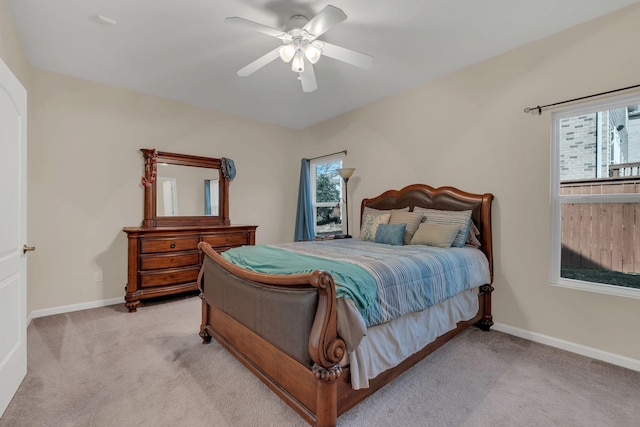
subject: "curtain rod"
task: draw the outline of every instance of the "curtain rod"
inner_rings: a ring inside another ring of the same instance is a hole
[[[531,107],[527,107],[524,109],[524,113],[533,113],[537,111],[540,116],[543,109],[577,101],[609,94],[627,90],[636,88],[640,87],[640,84],[635,85],[608,91],[590,95],[572,99],[554,103],[541,106]]]
[[[314,160],[326,157],[329,157],[337,154],[344,153],[346,156],[347,154],[347,150],[343,150],[341,151],[325,155],[312,158],[308,159],[309,160]]]

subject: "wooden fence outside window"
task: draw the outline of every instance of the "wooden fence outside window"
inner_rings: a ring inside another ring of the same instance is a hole
[[[577,203],[575,204],[562,204],[562,249],[561,262],[562,266],[592,268],[629,273],[640,273],[640,203]],[[578,180],[561,182],[560,195],[631,193],[640,193],[640,163],[624,165],[627,171],[632,171],[635,176],[624,175],[620,174],[615,177],[593,180]]]

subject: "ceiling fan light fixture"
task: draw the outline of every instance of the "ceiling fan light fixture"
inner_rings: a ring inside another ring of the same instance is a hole
[[[225,22],[274,37],[283,43],[236,72],[241,77],[248,76],[280,57],[286,63],[291,62],[291,68],[301,82],[303,92],[313,92],[318,88],[313,65],[317,63],[321,56],[327,56],[336,60],[368,70],[373,64],[373,57],[359,52],[318,40],[318,38],[336,25],[344,21],[348,17],[342,10],[334,6],[328,5],[310,20],[303,16],[299,15],[292,17],[285,29],[281,28],[275,28],[237,17],[227,17]]]
[[[307,43],[302,48],[305,56],[310,63],[312,64],[316,64],[320,58],[322,53],[320,49],[312,44],[311,43]]]
[[[292,71],[297,72],[304,72],[304,54],[301,50],[297,50],[294,57],[293,56],[292,65]]]
[[[287,44],[280,47],[279,52],[280,57],[283,61],[288,63],[288,62],[292,60],[297,50],[295,45],[293,44]]]

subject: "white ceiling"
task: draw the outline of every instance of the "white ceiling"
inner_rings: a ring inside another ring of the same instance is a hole
[[[636,2],[632,0],[331,0],[324,1],[270,0],[5,0],[12,15],[21,43],[32,66],[84,79],[116,86],[297,129],[307,127],[392,94],[397,93]],[[310,19],[328,4],[341,8],[349,17],[318,39],[375,56],[373,69],[366,71],[324,56],[315,66],[318,90],[305,94],[289,65],[278,59],[248,77],[237,77],[236,71],[281,44],[277,38],[225,24],[225,17],[237,16],[272,27],[283,28],[292,15],[303,15]],[[98,14],[117,21],[116,27],[99,22]]]

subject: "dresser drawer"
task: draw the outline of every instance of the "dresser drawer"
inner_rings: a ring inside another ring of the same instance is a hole
[[[199,238],[196,236],[192,237],[186,238],[162,239],[144,239],[141,241],[140,248],[141,253],[150,253],[173,252],[191,250],[197,250],[197,246],[199,242]]]
[[[197,280],[203,257],[197,246],[200,241],[208,242],[216,251],[221,252],[231,248],[254,243],[256,225],[233,225],[213,224],[211,225],[188,225],[153,227],[126,227],[122,230],[127,233],[128,243],[128,262],[125,304],[130,312],[136,311],[141,300],[182,293],[197,290]]]
[[[140,272],[140,286],[144,288],[150,287],[171,285],[196,281],[199,273],[199,267],[196,267],[184,269],[166,270],[160,270],[144,272]]]
[[[192,252],[184,254],[171,254],[173,253],[159,255],[147,256],[142,256],[140,259],[140,270],[150,270],[168,268],[175,268],[193,265],[198,265],[200,261],[198,252]]]
[[[247,244],[248,240],[247,235],[243,233],[244,234],[232,234],[212,235],[208,236],[203,234],[202,240],[210,244],[213,248],[220,247],[227,247],[239,246]]]

